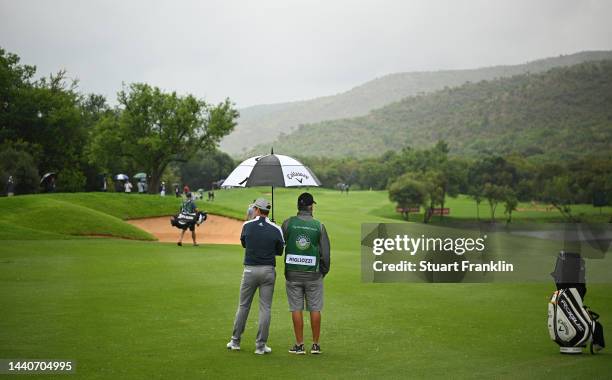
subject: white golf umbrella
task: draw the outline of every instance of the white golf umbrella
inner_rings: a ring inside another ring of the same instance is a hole
[[[237,166],[223,182],[222,187],[239,187],[272,186],[272,220],[274,220],[274,187],[293,187],[320,186],[320,182],[312,171],[307,167],[297,160],[291,157],[283,155],[276,155],[271,150],[271,154],[252,157],[244,161]]]
[[[125,174],[118,174],[115,176],[115,180],[128,180],[129,178],[130,177]]]

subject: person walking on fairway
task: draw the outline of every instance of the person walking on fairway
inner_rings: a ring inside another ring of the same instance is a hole
[[[254,202],[255,210],[255,218],[244,223],[241,234],[241,244],[245,248],[244,267],[240,288],[239,303],[234,321],[232,337],[226,347],[231,350],[240,350],[240,343],[255,292],[259,289],[259,318],[255,354],[263,355],[273,351],[267,345],[271,315],[271,308],[276,275],[275,267],[276,263],[276,256],[282,256],[284,245],[283,235],[280,227],[269,220],[268,216],[271,206],[267,200],[260,198]]]
[[[186,200],[182,204],[181,208],[181,212],[189,213],[191,214],[195,214],[198,212],[198,208],[192,198],[192,195],[189,191],[186,195]],[[198,246],[196,239],[196,235],[195,230],[197,224],[193,223],[188,227],[191,232],[193,243],[194,246]],[[186,229],[182,229],[180,235],[179,240],[177,243],[178,246],[182,246],[183,239]]]
[[[313,217],[313,205],[317,204],[310,193],[303,193],[298,198],[297,204],[298,210],[297,215],[285,220],[282,225],[283,235],[286,242],[285,257],[285,267],[286,289],[289,307],[292,317],[296,343],[288,352],[295,354],[305,354],[303,332],[303,314],[304,304],[310,313],[310,317],[313,340],[311,351],[312,355],[322,353],[319,341],[320,336],[321,314],[323,306],[323,279],[330,270],[330,242],[324,225]]]

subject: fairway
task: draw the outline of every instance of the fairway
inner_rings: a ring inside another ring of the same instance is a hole
[[[612,356],[607,348],[600,355],[561,356],[546,329],[546,304],[555,284],[544,284],[378,284],[361,282],[360,261],[360,223],[398,221],[385,192],[352,192],[348,196],[332,190],[311,190],[317,202],[315,214],[328,228],[332,250],[332,263],[325,290],[321,343],[324,354],[298,357],[286,353],[294,342],[282,275],[283,264],[277,259],[277,276],[269,344],[273,354],[261,357],[253,354],[258,307],[252,308],[240,352],[228,352],[224,347],[230,337],[242,270],[243,249],[238,245],[216,245],[203,243],[200,247],[178,247],[172,243],[105,238],[88,238],[79,235],[95,233],[95,222],[86,232],[83,225],[63,228],[11,216],[15,200],[35,202],[42,219],[47,202],[56,210],[57,201],[99,212],[110,233],[144,239],[152,239],[121,220],[130,217],[165,215],[174,212],[178,204],[175,198],[114,194],[64,194],[0,199],[3,216],[0,223],[14,227],[0,235],[0,358],[48,358],[77,360],[77,378],[239,378],[244,377],[391,378],[604,378],[612,372]],[[199,201],[200,208],[231,217],[240,217],[250,201],[270,189],[218,190],[215,203]],[[601,314],[605,331],[612,331],[612,284],[589,285],[586,303]],[[281,189],[275,192],[275,216],[278,223],[294,212],[298,190]],[[464,207],[468,214],[468,198],[449,201],[449,207]],[[306,344],[311,343],[306,322]],[[486,215],[487,209],[481,204],[481,215]],[[584,206],[585,212],[600,212]]]

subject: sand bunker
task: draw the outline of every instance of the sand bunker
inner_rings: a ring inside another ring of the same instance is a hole
[[[198,227],[196,227],[197,240],[199,244],[240,244],[240,235],[242,228],[243,222],[238,220],[220,216],[208,214],[207,220]],[[180,230],[170,225],[170,216],[159,217],[127,220],[126,222],[148,232],[156,237],[161,242],[177,242],[180,232]],[[183,240],[185,244],[191,244],[191,232],[188,229]]]

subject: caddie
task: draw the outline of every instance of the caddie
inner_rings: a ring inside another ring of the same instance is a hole
[[[286,244],[285,253],[285,269],[286,289],[289,307],[292,317],[296,343],[288,352],[295,354],[305,354],[303,332],[303,314],[304,306],[309,311],[313,338],[311,349],[311,354],[318,354],[322,352],[319,342],[321,321],[321,313],[323,306],[323,279],[330,270],[330,242],[324,225],[313,217],[313,209],[315,202],[312,195],[308,193],[303,193],[297,199],[298,214],[283,221],[282,228]]]

